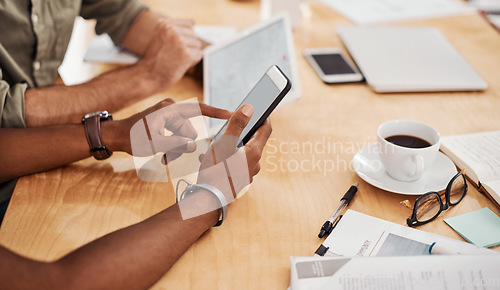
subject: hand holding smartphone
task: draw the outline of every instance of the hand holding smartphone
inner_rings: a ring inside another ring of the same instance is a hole
[[[271,113],[291,89],[291,82],[279,68],[275,65],[274,65],[266,71],[266,72],[238,107],[244,104],[249,104],[253,106],[254,112],[249,122],[239,137],[237,143],[239,148],[240,147],[246,144],[257,130],[265,121]],[[214,141],[224,134],[227,126],[227,122],[216,135],[213,140]]]
[[[357,68],[353,65],[349,63],[343,55],[340,48],[330,47],[332,48],[310,48],[304,50],[304,55],[312,67],[316,72],[323,82],[328,84],[339,83],[362,82],[364,78]]]

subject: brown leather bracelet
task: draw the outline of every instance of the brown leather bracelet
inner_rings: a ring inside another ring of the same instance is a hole
[[[102,140],[101,132],[100,127],[100,122],[103,121],[112,120],[112,115],[105,111],[100,111],[85,115],[82,119],[82,123],[84,124],[87,141],[89,145],[91,154],[98,160],[103,160],[108,158],[113,154],[105,146]]]

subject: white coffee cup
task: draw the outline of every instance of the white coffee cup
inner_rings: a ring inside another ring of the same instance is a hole
[[[422,175],[433,163],[438,153],[440,144],[440,135],[436,129],[426,124],[417,121],[407,120],[394,120],[383,123],[379,126],[377,132],[377,139],[380,151],[380,157],[388,175],[395,179],[402,181],[413,181],[419,179]],[[399,145],[389,142],[386,138],[396,136],[407,136],[416,137],[428,142],[428,147],[414,148],[408,147],[410,143],[400,142],[408,139],[404,137],[399,137]]]

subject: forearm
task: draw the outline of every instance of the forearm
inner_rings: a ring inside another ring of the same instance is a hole
[[[168,270],[199,237],[216,223],[218,216],[218,212],[214,211],[183,221],[178,205],[176,204],[142,222],[117,231],[96,240],[78,249],[57,261],[50,263],[40,263],[17,255],[0,247],[0,269],[6,269],[0,272],[0,280],[5,288],[72,289],[145,289],[151,286],[163,276]],[[199,192],[197,198],[202,202],[209,204],[216,202],[212,195],[206,192]]]
[[[33,127],[62,124],[79,123],[84,115],[91,112],[103,110],[114,112],[134,102],[149,96],[155,93],[160,89],[160,85],[164,87],[169,84],[162,84],[158,82],[146,67],[140,63],[136,65],[106,73],[93,79],[86,83],[73,86],[65,86],[61,85],[43,88],[31,89],[27,90],[25,94],[25,118],[27,127]]]
[[[132,25],[123,40],[123,47],[139,55],[144,55],[145,52],[154,35],[154,30],[157,24],[160,19],[166,19],[166,17],[148,10],[145,10],[141,12]]]
[[[100,122],[100,128],[103,144],[109,151],[120,151],[132,154],[132,139],[136,156],[149,156],[158,152],[152,152],[152,142],[156,145],[156,149],[167,154],[178,155],[188,152],[188,143],[193,141],[196,136],[196,132],[189,122],[189,118],[199,115],[200,109],[205,116],[220,118],[228,118],[229,112],[202,104],[182,104],[175,108],[169,106],[173,104],[172,100],[167,99],[144,111],[122,120],[104,121]],[[88,157],[91,155],[85,132],[80,117],[77,124],[38,127],[34,128],[10,129],[0,128],[0,160],[2,164],[7,164],[10,166],[0,166],[0,182],[25,175],[57,168]],[[180,130],[178,134],[167,136],[162,135],[166,127],[170,131]],[[147,132],[143,118],[148,118],[152,127]]]
[[[36,128],[16,129],[0,129],[0,159],[4,166],[0,166],[0,182],[25,175],[44,171],[63,166],[90,156],[89,146],[86,139],[83,124],[67,125]],[[101,123],[102,138],[105,145],[112,151],[121,150],[127,146],[122,135],[130,132],[122,132],[124,127],[120,123],[124,121],[110,121]]]
[[[71,286],[66,288],[97,289],[101,288],[126,289],[145,289],[151,286],[163,276],[191,245],[205,232],[216,223],[218,215],[216,211],[183,221],[177,204],[169,208],[141,223],[122,229],[95,241],[85,246],[56,262],[56,266],[63,272],[61,276],[74,277]],[[207,197],[213,201],[212,195]]]

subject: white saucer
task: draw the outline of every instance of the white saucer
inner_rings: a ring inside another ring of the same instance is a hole
[[[418,180],[410,182],[406,182],[395,180],[387,174],[381,161],[377,143],[373,143],[366,146],[356,153],[353,160],[353,165],[354,169],[359,176],[368,183],[381,189],[391,192],[408,195],[421,195],[430,191],[439,191],[445,189],[451,179],[457,172],[455,165],[447,156],[440,152],[433,164]]]

